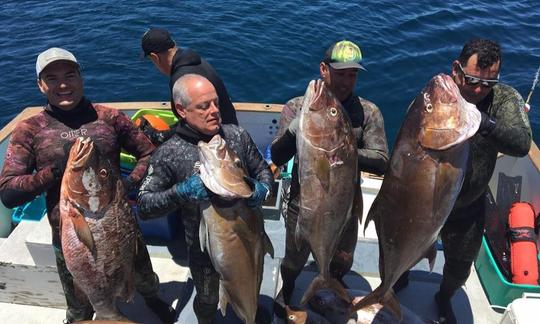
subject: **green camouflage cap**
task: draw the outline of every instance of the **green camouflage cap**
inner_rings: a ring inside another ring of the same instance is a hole
[[[362,54],[360,49],[355,43],[346,40],[342,40],[333,44],[326,52],[323,61],[328,64],[335,69],[346,69],[353,68],[365,70],[364,66],[360,63],[362,60]]]

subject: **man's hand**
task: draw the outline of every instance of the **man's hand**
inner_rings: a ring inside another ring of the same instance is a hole
[[[245,181],[250,185],[253,190],[252,195],[247,199],[246,203],[250,208],[254,209],[259,208],[266,199],[270,191],[268,187],[264,184],[257,180],[250,177],[244,177]]]
[[[176,189],[179,198],[185,202],[197,202],[210,200],[209,199],[207,190],[202,181],[199,174],[195,174],[190,177],[184,181],[177,184]]]

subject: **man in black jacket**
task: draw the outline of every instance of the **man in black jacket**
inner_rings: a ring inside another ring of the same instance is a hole
[[[169,87],[172,95],[172,90],[175,83],[180,77],[186,74],[197,74],[203,76],[211,82],[216,90],[219,100],[219,109],[223,124],[233,124],[238,125],[235,109],[228,94],[223,82],[211,65],[197,53],[190,49],[184,49],[177,47],[175,42],[171,37],[167,30],[159,28],[151,28],[143,35],[141,43],[144,56],[150,59],[161,73],[170,77]],[[171,108],[176,117],[180,117],[174,108],[174,103],[171,95]]]
[[[229,148],[235,151],[246,167],[254,191],[251,197],[247,198],[247,204],[253,208],[260,208],[263,202],[270,194],[273,177],[269,168],[247,131],[236,125],[221,125],[217,92],[209,81],[200,75],[188,74],[176,80],[173,91],[176,113],[181,116],[181,120],[168,140],[157,148],[152,155],[146,176],[142,183],[138,196],[140,216],[144,218],[155,218],[181,209],[181,217],[185,230],[185,237],[187,245],[189,266],[196,290],[193,306],[199,324],[213,323],[219,300],[219,275],[213,266],[207,251],[201,251],[199,239],[199,226],[201,218],[200,202],[209,200],[208,192],[199,175],[199,150],[197,145],[199,141],[208,142],[214,135],[219,134],[225,139]]]

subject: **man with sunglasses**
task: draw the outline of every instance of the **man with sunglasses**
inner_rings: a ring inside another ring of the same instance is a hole
[[[518,92],[510,86],[499,83],[499,77],[502,59],[499,45],[494,40],[476,39],[466,43],[457,59],[452,64],[452,76],[462,95],[466,100],[476,105],[482,116],[480,127],[476,135],[471,138],[469,162],[462,188],[453,209],[440,233],[443,242],[445,261],[442,280],[439,291],[435,294],[435,300],[438,307],[439,323],[457,323],[452,309],[451,298],[454,294],[468,279],[473,261],[476,259],[481,244],[485,220],[484,203],[489,181],[493,173],[498,153],[520,157],[525,156],[530,148],[532,135],[524,101]],[[408,271],[394,284],[394,292],[403,289],[408,283]]]
[[[358,144],[358,162],[359,170],[382,175],[386,169],[388,160],[388,151],[382,114],[375,104],[354,94],[354,89],[359,71],[366,69],[361,65],[362,55],[359,47],[351,41],[343,40],[333,44],[326,52],[322,61],[319,66],[321,78],[330,90],[342,104],[351,120]],[[289,305],[295,285],[295,281],[308,259],[310,252],[309,246],[301,246],[297,248],[295,241],[295,232],[299,208],[299,196],[300,184],[298,178],[298,162],[296,156],[296,134],[299,123],[299,114],[304,98],[300,96],[289,100],[282,110],[278,132],[272,144],[271,151],[272,161],[279,166],[288,162],[291,158],[295,157],[285,218],[286,236],[286,248],[285,255],[280,267],[283,286],[274,303],[274,312],[278,317],[283,318],[285,305]],[[351,269],[357,240],[358,222],[354,216],[344,232],[335,255],[330,265],[331,274],[339,280]]]

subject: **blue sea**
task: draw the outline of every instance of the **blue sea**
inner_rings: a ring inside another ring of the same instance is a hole
[[[63,47],[73,52],[81,63],[87,97],[96,102],[129,101],[168,101],[167,78],[159,73],[148,60],[140,60],[140,37],[151,26],[168,28],[179,46],[195,49],[214,66],[224,81],[233,100],[239,102],[285,103],[291,97],[303,94],[309,81],[319,76],[318,65],[326,48],[335,40],[350,39],[361,47],[367,72],[360,72],[356,90],[358,94],[376,103],[382,110],[389,144],[393,145],[407,106],[432,76],[441,72],[449,73],[451,64],[467,40],[476,37],[490,38],[501,43],[503,51],[502,82],[512,85],[526,98],[531,88],[535,74],[540,64],[540,1],[410,1],[238,1],[129,1],[125,0],[53,1],[1,0],[0,8],[0,127],[4,125],[27,106],[41,105],[45,102],[36,85],[35,59],[40,52],[52,46]],[[540,142],[540,88],[532,96],[530,118],[536,143]]]

